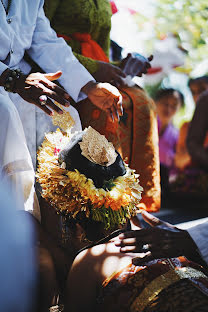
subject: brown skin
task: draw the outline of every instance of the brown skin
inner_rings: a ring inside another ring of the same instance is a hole
[[[62,88],[56,84],[51,82],[58,79],[63,73],[59,71],[55,73],[44,74],[40,73],[33,73],[28,75],[23,75],[17,80],[14,91],[20,95],[24,99],[30,103],[34,104],[37,106],[47,114],[49,115],[53,115],[53,111],[55,111],[62,115],[63,112],[58,106],[53,103],[52,99],[58,102],[64,106],[69,106],[70,95]],[[118,121],[120,116],[123,114],[122,109],[122,97],[118,90],[110,84],[106,83],[97,83],[93,81],[89,81],[81,90],[83,92],[87,95],[94,105],[105,111],[113,121]],[[3,86],[9,70],[5,70],[0,77],[0,86]],[[39,99],[41,95],[47,95],[47,101],[46,105],[41,105]]]
[[[119,116],[123,116],[122,101],[122,97],[117,88],[108,83],[101,83],[89,82],[87,85],[82,88],[82,91],[87,95],[91,102],[102,110],[106,112],[110,118],[114,121],[119,121]]]
[[[120,247],[120,251],[123,253],[133,252],[136,253],[146,253],[136,258],[133,261],[134,264],[140,265],[145,262],[155,259],[162,258],[178,257],[183,255],[190,259],[194,256],[199,260],[199,256],[197,252],[197,247],[188,232],[180,229],[168,223],[163,221],[148,213],[144,211],[141,213],[143,218],[152,227],[148,228],[141,228],[140,230],[127,232],[119,235],[119,240],[116,244],[116,246]],[[148,243],[147,250],[143,248],[145,244],[146,246]]]
[[[47,312],[50,306],[56,305],[57,299],[59,294],[63,292],[65,285],[68,273],[72,265],[75,254],[70,255],[65,252],[65,250],[58,246],[45,230],[39,222],[34,216],[29,213],[25,211],[21,211],[18,213],[25,214],[30,220],[32,225],[35,230],[36,240],[34,246],[36,252],[37,260],[37,293],[36,306],[34,311],[41,312]]]
[[[197,103],[198,98],[202,92],[203,94],[203,92],[208,89],[208,83],[204,82],[206,81],[200,80],[202,81],[198,81],[194,82],[194,81],[190,84],[190,88],[195,104]]]
[[[157,111],[161,123],[161,127],[159,135],[162,135],[168,125],[168,124],[172,122],[173,118],[182,105],[179,94],[176,90],[174,93],[160,98],[160,99],[156,101]]]
[[[122,60],[120,68],[109,63],[103,62],[99,62],[99,68],[95,74],[94,73],[94,78],[98,81],[105,82],[103,81],[109,82],[117,87],[123,87],[125,84],[122,78],[124,78],[128,75],[131,75],[132,77],[137,76],[142,76],[142,74],[146,74],[149,67],[150,68],[151,67],[150,62],[152,61],[153,57],[153,56],[146,58],[140,55],[135,57],[132,56],[132,54],[128,54],[128,56]],[[125,74],[123,70],[125,66]]]
[[[179,137],[176,148],[176,153],[174,161],[176,167],[180,169],[180,170],[184,170],[188,165],[190,165],[192,160],[190,155],[187,149],[186,142],[189,127],[189,123],[184,123],[181,128],[180,130]],[[201,80],[197,80],[199,81],[193,81],[190,85],[190,89],[196,106],[199,97],[204,91],[208,89],[208,85],[205,81]]]
[[[122,60],[121,67],[123,70],[125,67],[125,73],[128,75],[133,76],[131,77],[137,76],[141,77],[142,75],[147,73],[148,68],[152,67],[151,66],[150,62],[153,60],[153,56],[152,55],[147,58],[139,54],[138,54],[135,56],[134,56],[130,53],[129,53],[126,58]]]

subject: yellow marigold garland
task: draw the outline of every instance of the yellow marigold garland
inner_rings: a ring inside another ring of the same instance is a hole
[[[87,217],[91,214],[91,215],[94,220],[103,222],[105,224],[105,228],[112,228],[127,221],[125,220],[136,214],[138,205],[140,201],[142,188],[139,184],[138,175],[125,164],[126,168],[126,175],[118,177],[113,181],[113,186],[111,190],[105,190],[102,188],[96,188],[92,180],[88,178],[77,170],[71,171],[66,170],[63,165],[61,166],[58,161],[58,154],[71,139],[70,135],[62,132],[58,129],[56,132],[47,134],[43,143],[38,152],[38,168],[37,177],[42,189],[42,196],[54,206],[58,212],[64,215],[68,214],[75,218],[78,212],[85,211]]]

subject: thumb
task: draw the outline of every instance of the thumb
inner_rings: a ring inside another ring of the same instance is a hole
[[[142,211],[141,214],[145,222],[149,223],[150,225],[154,227],[155,226],[161,225],[164,222],[162,221],[158,218],[152,215],[146,211]]]
[[[148,61],[151,62],[153,59],[153,55],[151,55],[148,57]]]
[[[47,79],[51,81],[56,80],[60,78],[62,74],[62,71],[58,71],[55,73],[48,73],[43,75],[47,78]]]

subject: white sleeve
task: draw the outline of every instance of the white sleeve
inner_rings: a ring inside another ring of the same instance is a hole
[[[188,232],[196,244],[202,256],[202,257],[208,265],[208,222],[204,222],[204,223],[198,225],[187,229]]]
[[[7,69],[8,69],[8,66],[4,64],[4,63],[0,61],[0,76],[1,76],[3,72]]]
[[[37,21],[33,36],[31,47],[28,51],[28,53],[31,57],[44,71],[49,73],[54,72],[61,70],[63,73],[59,81],[60,83],[66,90],[76,102],[86,97],[83,93],[80,93],[81,88],[94,79],[86,69],[82,66],[74,55],[70,47],[66,43],[63,38],[58,38],[54,30],[50,26],[49,20],[46,17],[43,10],[43,2],[39,10]]]

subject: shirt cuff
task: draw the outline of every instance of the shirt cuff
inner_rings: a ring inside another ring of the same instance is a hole
[[[60,82],[60,83],[70,95],[76,103],[86,98],[88,96],[80,90],[90,81],[95,81],[93,77],[90,74],[85,68],[84,66],[80,64],[76,59],[75,61],[71,62],[70,66],[69,67],[64,69],[62,73],[62,75],[58,81]]]
[[[208,264],[208,250],[207,246],[208,236],[208,222],[204,222],[204,223],[198,225],[187,229],[188,232],[194,241],[198,248],[202,257],[207,264]]]

